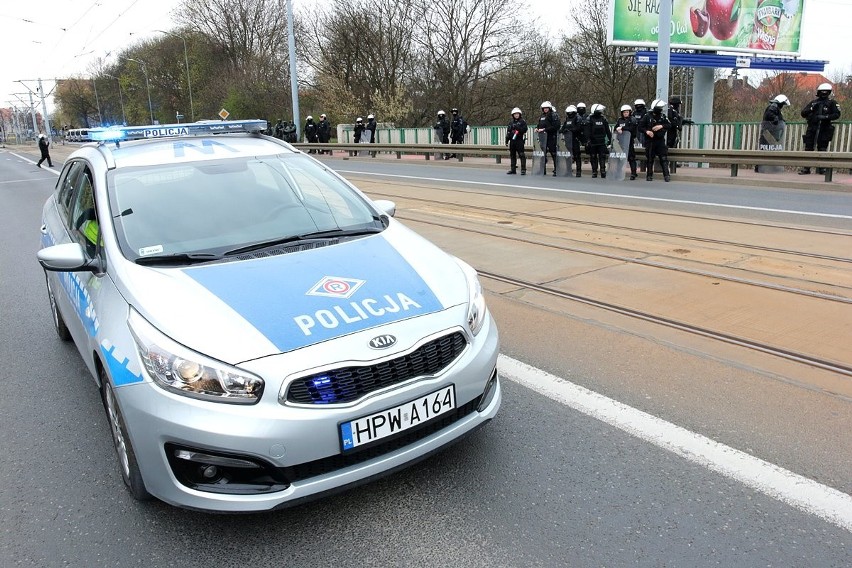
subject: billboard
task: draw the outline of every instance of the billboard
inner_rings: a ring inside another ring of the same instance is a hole
[[[767,55],[799,55],[801,26],[805,0],[672,0],[672,16],[670,40],[671,48],[716,51],[746,52]],[[658,39],[658,28],[659,0],[610,0],[610,20],[608,41],[612,45],[641,46],[656,47]]]

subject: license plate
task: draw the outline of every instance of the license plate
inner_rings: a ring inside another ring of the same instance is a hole
[[[454,386],[452,385],[398,406],[339,425],[343,451],[347,451],[382,439],[414,427],[452,410],[456,408]]]

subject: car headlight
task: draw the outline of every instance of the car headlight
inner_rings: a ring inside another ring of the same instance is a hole
[[[155,384],[167,390],[183,395],[204,400],[229,403],[251,404],[259,401],[264,385],[264,380],[237,368],[215,360],[193,351],[172,340],[154,327],[137,312],[131,308],[128,322],[146,371]]]
[[[456,258],[457,263],[461,267],[467,281],[469,297],[468,302],[467,324],[471,332],[475,335],[480,331],[484,324],[486,318],[487,310],[481,284],[475,269],[460,259]]]

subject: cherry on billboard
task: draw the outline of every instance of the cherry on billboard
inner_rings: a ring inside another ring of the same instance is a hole
[[[747,52],[761,54],[800,55],[800,33],[805,0],[672,0],[672,17],[670,37],[670,47],[699,50]],[[609,44],[614,45],[641,46],[656,47],[658,40],[658,17],[660,0],[610,0]]]

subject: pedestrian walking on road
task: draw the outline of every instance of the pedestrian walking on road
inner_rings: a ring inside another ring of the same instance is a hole
[[[47,160],[49,167],[53,167],[52,160],[49,153],[49,146],[50,144],[45,135],[46,134],[39,134],[38,140],[38,144],[41,155],[41,159],[37,163],[37,167],[40,168],[42,163]]]

